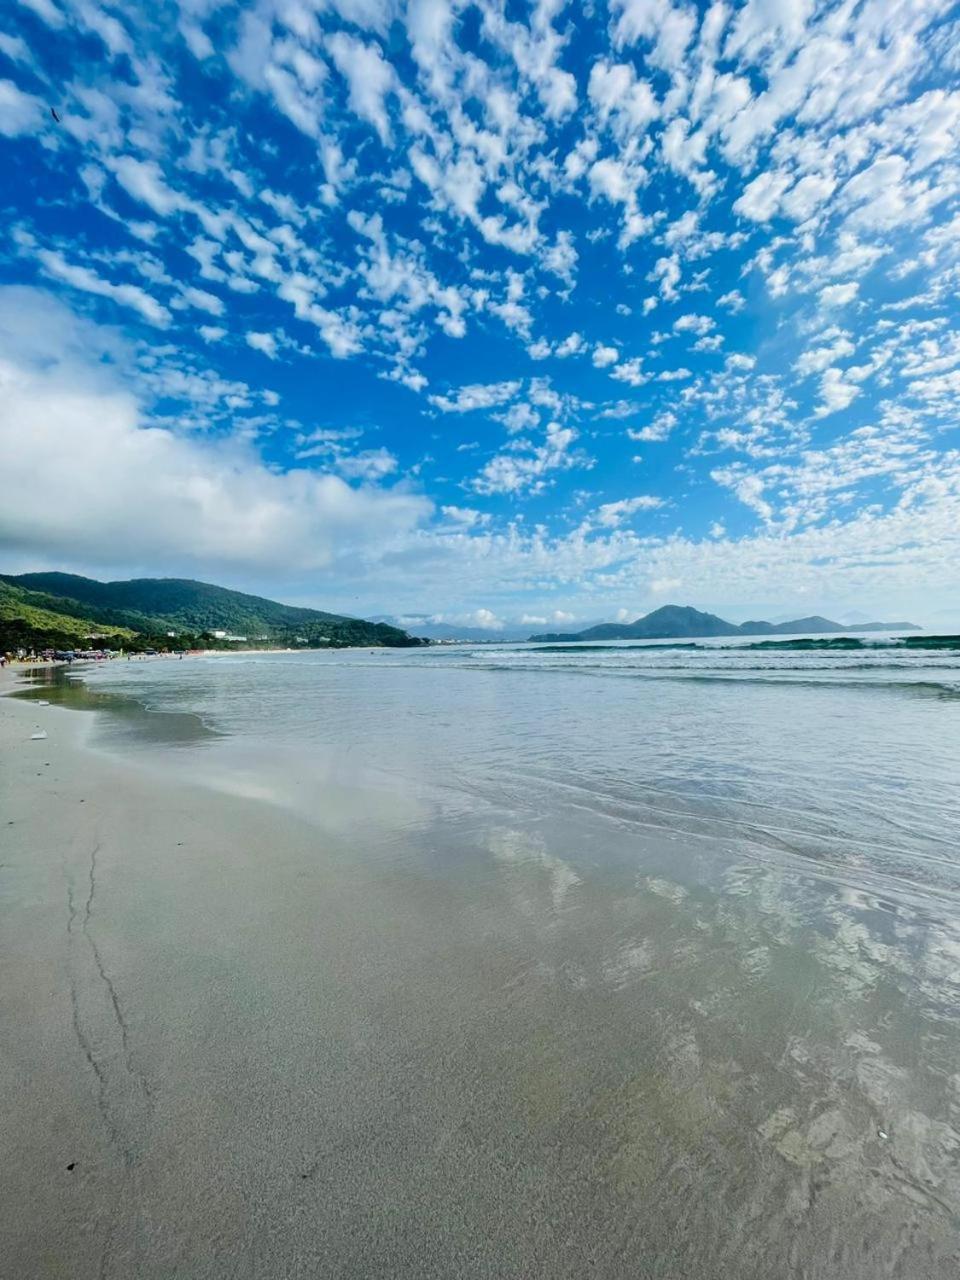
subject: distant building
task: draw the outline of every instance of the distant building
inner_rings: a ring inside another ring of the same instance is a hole
[[[225,630],[218,630],[214,629],[211,633],[214,639],[227,639],[227,634]]]

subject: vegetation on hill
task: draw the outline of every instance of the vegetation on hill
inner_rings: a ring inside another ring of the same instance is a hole
[[[398,628],[316,610],[291,606],[209,584],[182,579],[142,579],[106,583],[65,573],[39,573],[0,577],[0,598],[9,600],[0,620],[17,620],[19,640],[11,644],[12,629],[0,635],[2,647],[67,647],[86,642],[90,634],[123,636],[125,648],[167,648],[263,646],[285,647],[406,646],[420,643]],[[215,630],[247,638],[243,641],[227,641],[213,637]],[[40,639],[55,631],[70,641]]]
[[[25,590],[0,579],[0,651],[14,651],[19,648],[86,648],[99,641],[111,648],[135,643],[136,633],[130,628],[105,625],[88,616],[80,616],[64,607],[50,608],[54,598]]]

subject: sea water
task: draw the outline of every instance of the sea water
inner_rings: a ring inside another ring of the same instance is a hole
[[[960,651],[911,650],[882,638],[851,650],[737,645],[455,646],[419,650],[236,655],[112,663],[82,676],[87,690],[120,698],[99,721],[93,744],[150,758],[221,791],[297,811],[317,828],[317,903],[331,850],[366,886],[338,914],[338,963],[321,947],[296,980],[338,991],[356,1012],[356,1042],[349,1042],[351,1101],[340,1138],[310,1165],[328,1274],[733,1277],[944,1277],[957,1275],[960,1195]],[[274,856],[277,909],[248,936],[250,971],[276,962],[269,929],[303,934],[302,892],[280,856]],[[176,751],[120,713],[125,697],[172,721]],[[303,1079],[302,1051],[273,1026],[277,1051]],[[189,714],[205,729],[196,736],[181,731]]]

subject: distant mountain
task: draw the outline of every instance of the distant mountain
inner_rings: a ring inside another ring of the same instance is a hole
[[[871,622],[848,627],[819,616],[808,617],[774,624],[766,621],[749,621],[739,625],[688,606],[666,605],[631,623],[605,623],[574,633],[547,633],[530,636],[530,640],[536,642],[559,642],[640,639],[702,638],[756,635],[792,635],[901,630],[921,630],[915,625],[907,622],[895,623]]]
[[[739,634],[737,627],[713,614],[702,612],[687,606],[667,605],[631,623],[604,623],[589,628],[573,636],[566,636],[562,638],[583,640],[672,638],[686,636],[711,637]],[[531,639],[560,639],[558,632],[547,637],[535,636]]]
[[[773,624],[756,621],[750,621],[740,624],[739,634],[784,634],[788,635],[809,634],[831,634],[842,633],[910,630],[921,630],[917,625],[907,622],[886,622],[865,621],[857,623],[841,624],[817,615]]]
[[[144,637],[165,637],[171,631],[189,640],[219,631],[246,638],[249,644],[325,646],[362,645],[406,646],[420,643],[401,629],[313,609],[294,607],[210,584],[184,579],[139,579],[106,583],[71,574],[53,572],[0,576],[0,587],[20,594],[19,606],[9,599],[4,612],[11,617],[28,607],[71,619],[98,630],[121,628]]]

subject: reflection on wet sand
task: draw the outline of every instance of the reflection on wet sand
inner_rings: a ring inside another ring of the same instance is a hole
[[[60,666],[26,669],[22,674],[28,685],[9,694],[14,699],[45,703],[74,710],[100,713],[97,724],[98,740],[105,747],[119,749],[126,745],[162,747],[192,746],[221,736],[194,712],[170,710],[155,712],[137,698],[92,684],[89,680],[90,668],[81,665],[76,668]]]
[[[824,901],[821,883],[765,869],[733,867],[720,876],[719,892],[641,870],[629,890],[584,873],[550,850],[542,835],[492,832],[490,850],[507,875],[503,890],[539,945],[537,962],[524,971],[530,1005],[563,1005],[564,1048],[533,1064],[517,1085],[565,1148],[578,1135],[590,1153],[590,1177],[613,1192],[630,1225],[615,1238],[630,1252],[642,1238],[649,1258],[669,1259],[673,1274],[773,1275],[798,1266],[804,1275],[873,1276],[877,1274],[948,1275],[958,1256],[960,1075],[957,1071],[960,932],[910,909],[900,910],[839,888]]]

